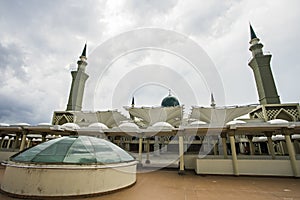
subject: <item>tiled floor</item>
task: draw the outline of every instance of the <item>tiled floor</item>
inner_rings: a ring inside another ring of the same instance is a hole
[[[117,192],[96,197],[86,198],[75,198],[83,200],[85,199],[102,200],[160,200],[174,200],[219,199],[228,199],[232,200],[237,199],[247,200],[262,199],[266,200],[270,199],[275,200],[279,199],[284,200],[300,200],[300,179],[290,178],[260,177],[253,177],[213,176],[201,176],[197,175],[192,171],[186,171],[186,175],[178,175],[177,170],[171,169],[164,169],[150,172],[140,171],[137,175],[137,183],[131,187]],[[1,194],[0,195],[0,199],[5,200],[14,199]],[[2,179],[4,171],[4,168],[0,168],[0,184]]]

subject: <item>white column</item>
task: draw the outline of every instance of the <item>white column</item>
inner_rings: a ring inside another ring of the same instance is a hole
[[[8,140],[7,147],[5,148],[9,149],[12,138],[9,138]]]
[[[283,146],[282,141],[279,142],[281,154],[282,155],[286,154],[285,153]]]
[[[126,141],[125,145],[125,149],[128,151],[130,151],[130,147],[131,139],[132,138],[126,137],[126,138],[125,142]]]
[[[18,146],[19,140],[19,136],[20,138],[19,134],[16,134],[15,141],[14,139],[13,146],[13,150],[15,150]]]
[[[184,172],[184,147],[183,140],[183,136],[179,136],[179,149],[180,163],[179,174],[183,174]]]
[[[190,140],[189,139],[191,138],[187,137],[183,137],[184,147],[184,152],[187,152],[190,142],[189,143]]]
[[[298,140],[294,140],[295,153],[298,154],[296,153],[300,153],[300,148],[299,141]]]
[[[22,139],[20,147],[20,151],[24,150],[26,141],[26,139],[27,136],[24,130],[23,132]]]
[[[238,168],[237,157],[236,153],[235,142],[234,133],[232,133],[229,135],[231,148],[232,155],[232,159],[233,171],[234,175],[238,176],[239,175]]]
[[[3,135],[2,138],[1,144],[0,148],[3,148],[3,146],[5,139],[5,135]]]
[[[227,159],[228,158],[227,149],[227,145],[226,140],[227,142],[226,134],[220,136],[222,136],[222,141],[223,151],[224,159]]]
[[[253,140],[252,142],[253,136],[252,135],[250,136],[246,136],[248,137],[249,145],[250,155],[254,155],[255,154],[255,150]]]
[[[154,154],[155,156],[159,156],[160,155],[160,151],[159,140],[158,136],[155,136],[154,147]]]
[[[149,159],[150,155],[149,157],[150,151],[150,138],[147,138],[147,144],[146,142],[147,150],[147,157],[145,162],[146,164],[150,164],[150,157]]]
[[[273,156],[272,157],[272,159],[275,159],[275,154],[273,144],[272,137],[271,139],[272,135],[273,134],[269,133],[264,134],[267,136],[267,140],[268,144],[269,155]]]
[[[213,147],[214,155],[218,155],[218,145],[217,140],[212,141],[214,142],[213,146],[214,145]]]
[[[259,141],[258,144],[259,154],[262,155],[261,147],[261,143]]]
[[[141,136],[139,139],[139,156],[138,157],[140,165],[142,162],[142,151],[143,139]]]
[[[285,134],[285,138],[286,142],[289,155],[291,166],[293,173],[295,177],[298,177],[299,175],[297,171],[297,167],[295,155],[294,147],[291,140],[290,134]]]
[[[45,142],[46,140],[46,133],[42,133],[42,142]]]
[[[32,138],[29,138],[27,146],[27,148],[29,148],[32,142]]]

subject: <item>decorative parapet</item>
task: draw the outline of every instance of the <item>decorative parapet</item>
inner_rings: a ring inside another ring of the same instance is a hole
[[[74,115],[72,113],[64,111],[56,111],[53,113],[52,124],[55,125],[62,125],[66,123],[74,123]]]
[[[261,105],[257,108],[249,113],[251,119],[261,119],[265,121],[267,121],[275,119],[281,119],[289,121],[300,121],[300,108],[298,103],[293,103],[291,104],[271,104]]]

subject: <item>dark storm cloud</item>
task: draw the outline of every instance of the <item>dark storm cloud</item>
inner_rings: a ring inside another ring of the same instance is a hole
[[[34,116],[33,109],[33,105],[28,104],[28,102],[24,102],[17,98],[17,96],[14,97],[10,96],[1,95],[0,102],[0,120],[1,122],[14,123],[23,122],[25,123],[32,122],[33,114]]]

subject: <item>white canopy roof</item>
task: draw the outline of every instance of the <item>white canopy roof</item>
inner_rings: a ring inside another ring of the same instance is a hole
[[[121,121],[129,120],[126,116],[122,115],[119,111],[115,110],[109,110],[107,111],[99,111],[95,112],[83,111],[56,111],[55,110],[53,119],[55,119],[53,123],[56,124],[57,121],[61,120],[62,117],[63,119],[65,115],[70,115],[74,116],[69,119],[70,118],[65,118],[65,121],[75,123],[82,127],[87,127],[91,124],[94,123],[98,123],[98,122],[103,124],[110,128],[118,126],[118,123],[119,125]]]
[[[236,118],[246,114],[256,108],[256,106],[243,106],[241,107],[230,107],[214,108],[196,107],[192,107],[192,111],[189,118],[195,119],[209,123],[219,125],[226,124],[226,123],[231,121]]]
[[[140,126],[145,127],[151,126],[156,123],[159,122],[167,122],[173,126],[179,126],[181,122],[183,113],[183,107],[181,106],[177,106],[173,107],[124,107],[130,114],[132,116],[141,120],[136,121]]]

